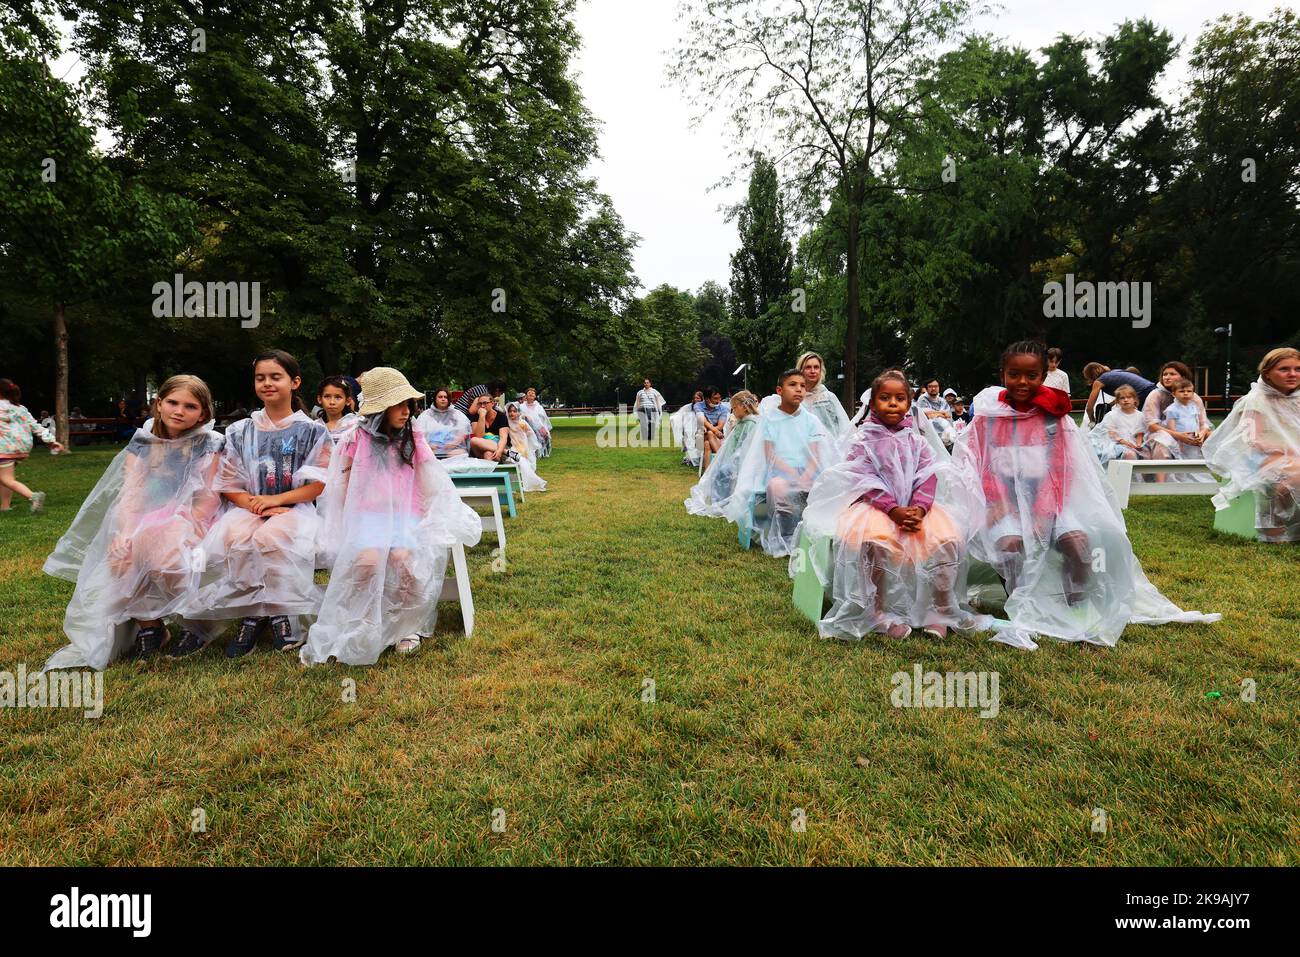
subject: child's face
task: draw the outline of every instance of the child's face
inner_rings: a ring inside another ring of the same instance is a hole
[[[520,414],[518,409],[511,408],[508,412],[509,421],[513,424],[517,424],[519,419]]]
[[[895,380],[886,380],[872,393],[871,404],[872,411],[885,425],[894,426],[901,422],[911,405],[910,393],[903,382]]]
[[[347,397],[343,390],[336,386],[331,385],[325,387],[318,397],[318,402],[325,411],[329,417],[333,418],[342,415],[347,405]]]
[[[954,401],[952,405],[955,415],[960,416],[965,413],[965,404],[960,401]]]
[[[158,400],[158,408],[157,413],[160,421],[172,437],[180,435],[198,425],[202,417],[203,409],[199,399],[191,392],[185,389],[176,389],[163,398]]]
[[[1017,354],[1009,357],[1002,370],[1003,386],[1014,401],[1023,403],[1032,398],[1042,384],[1044,373],[1043,365],[1038,357],[1031,354]]]
[[[1277,363],[1265,376],[1266,381],[1275,388],[1287,394],[1294,392],[1300,385],[1300,360],[1287,358]]]
[[[1053,356],[1048,356],[1047,360],[1049,371],[1055,371],[1059,366],[1059,360]]]
[[[392,431],[401,431],[406,425],[410,416],[410,411],[409,406],[405,401],[402,404],[393,406],[388,409],[385,416],[385,424],[386,428]]]
[[[1192,402],[1195,396],[1195,391],[1193,387],[1188,386],[1175,391],[1175,397],[1177,401],[1184,404],[1188,404]]]
[[[805,381],[803,375],[791,375],[777,386],[777,393],[781,399],[781,404],[788,406],[801,403],[806,393]]]
[[[267,359],[257,363],[254,370],[255,382],[255,391],[265,406],[291,405],[293,394],[301,385],[301,377],[290,377],[286,370],[276,361]]]
[[[744,418],[748,413],[748,411],[742,403],[734,399],[730,402],[730,409],[732,414],[738,421]]]
[[[1126,414],[1135,411],[1137,404],[1137,398],[1135,394],[1126,393],[1116,399],[1120,408]]]

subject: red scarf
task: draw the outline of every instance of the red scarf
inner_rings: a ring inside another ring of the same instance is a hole
[[[1048,473],[1037,487],[1032,513],[1037,516],[1058,514],[1067,498],[1069,477],[1068,466],[1068,451],[1062,418],[1071,411],[1071,400],[1066,392],[1048,387],[1040,387],[1027,403],[1012,403],[1005,389],[1000,394],[998,400],[1020,413],[1033,412],[1032,418],[1012,417],[976,417],[975,424],[986,423],[980,430],[981,446],[1048,446]],[[990,504],[997,503],[1013,506],[1018,500],[1011,485],[988,468],[986,455],[982,468],[982,483],[986,499]],[[1054,434],[1048,434],[1049,416],[1056,420]]]

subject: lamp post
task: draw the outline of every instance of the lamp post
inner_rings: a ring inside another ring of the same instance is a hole
[[[1225,409],[1230,411],[1231,407],[1230,396],[1230,388],[1232,364],[1232,335],[1233,327],[1231,322],[1225,327],[1218,327],[1214,330],[1217,335],[1226,335],[1226,359],[1224,399]]]
[[[741,365],[735,370],[733,372],[733,376],[740,374],[743,370],[744,376],[744,387],[747,392],[748,390],[748,372],[751,364],[747,362]]]

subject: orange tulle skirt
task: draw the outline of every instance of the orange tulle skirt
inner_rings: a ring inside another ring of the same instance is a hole
[[[904,531],[883,512],[864,502],[856,502],[841,515],[837,528],[837,537],[840,542],[851,547],[859,547],[868,543],[881,546],[899,554],[899,558],[918,563],[932,556],[937,550],[958,540],[958,533],[949,516],[939,507],[934,507],[925,515],[919,532]]]

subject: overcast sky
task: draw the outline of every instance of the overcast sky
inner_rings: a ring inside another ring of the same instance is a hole
[[[691,111],[679,90],[668,85],[664,74],[669,52],[677,40],[676,0],[582,0],[575,20],[585,40],[577,63],[586,102],[602,123],[601,155],[590,167],[630,229],[642,237],[636,253],[636,271],[646,289],[665,283],[692,290],[711,278],[725,286],[729,278],[729,258],[737,243],[735,224],[726,222],[719,206],[736,202],[744,187],[732,192],[709,191],[730,170],[725,125],[720,118],[710,118],[702,128],[689,129]],[[1168,95],[1185,77],[1185,58],[1205,22],[1226,13],[1242,13],[1261,19],[1282,4],[1274,0],[1090,0],[1070,4],[1057,0],[1008,0],[1000,13],[981,20],[977,28],[1037,51],[1061,33],[1102,35],[1124,19],[1150,18],[1181,42],[1180,58],[1164,91]]]

